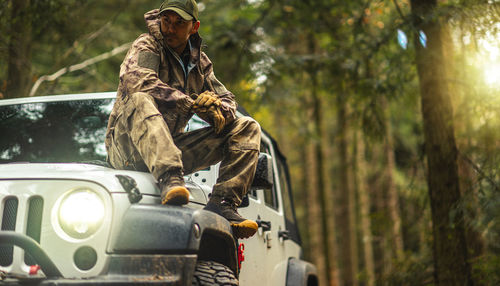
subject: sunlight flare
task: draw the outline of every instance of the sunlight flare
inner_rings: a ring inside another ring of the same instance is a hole
[[[478,39],[478,52],[476,61],[478,66],[482,72],[482,76],[485,84],[489,87],[495,89],[500,88],[500,43],[498,39],[498,33],[486,33],[483,38]]]

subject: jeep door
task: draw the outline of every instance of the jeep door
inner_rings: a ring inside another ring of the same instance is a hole
[[[300,253],[300,249],[298,245],[282,235],[286,233],[285,214],[285,208],[283,204],[283,198],[281,194],[281,187],[277,160],[273,159],[274,186],[269,189],[252,189],[249,193],[249,206],[245,208],[240,208],[239,211],[243,216],[257,221],[260,225],[257,234],[248,240],[241,240],[238,242],[244,244],[244,259],[240,275],[240,285],[273,285],[285,285],[286,279],[286,272],[289,257],[299,257]],[[261,152],[265,152],[274,158],[278,158],[271,142],[267,137],[263,137],[261,148]]]

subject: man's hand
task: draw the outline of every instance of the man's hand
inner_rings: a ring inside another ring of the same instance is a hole
[[[221,103],[221,101],[217,96],[216,94],[210,91],[206,91],[199,95],[198,95],[194,103],[193,108],[196,113],[197,109],[199,109],[208,108],[213,105],[219,107],[220,107]]]
[[[221,101],[214,92],[206,91],[201,94],[197,96],[192,94],[192,96],[195,101],[192,107],[193,112],[199,115],[202,119],[207,120],[211,123],[215,130],[216,134],[219,134],[223,129],[225,127],[226,121],[220,109]]]
[[[226,121],[219,107],[213,105],[208,108],[208,109],[206,113],[208,116],[212,121],[216,134],[218,134],[222,131],[225,126]]]

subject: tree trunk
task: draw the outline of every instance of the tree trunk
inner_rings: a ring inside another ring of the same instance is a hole
[[[358,130],[356,134],[355,142],[356,146],[355,157],[355,177],[356,189],[359,196],[359,201],[362,239],[361,241],[363,246],[364,262],[364,270],[366,274],[365,285],[370,286],[375,285],[375,272],[373,250],[372,244],[373,240],[371,225],[370,211],[371,207],[369,191],[366,182],[367,177],[366,172],[365,146],[363,139],[362,132]]]
[[[315,258],[320,276],[320,282],[324,285],[329,285],[330,279],[330,268],[328,254],[327,231],[326,227],[325,214],[326,210],[324,196],[323,159],[321,155],[321,149],[320,139],[321,133],[321,110],[318,109],[319,101],[317,92],[318,86],[314,63],[310,63],[307,67],[306,72],[309,79],[308,84],[304,83],[306,86],[310,86],[310,93],[305,100],[307,108],[307,113],[306,118],[312,118],[312,124],[304,123],[308,125],[307,152],[307,161],[309,172],[307,178],[309,182],[307,188],[309,191],[308,201],[309,223],[316,235],[311,238],[311,249]],[[313,35],[308,35],[307,40],[308,44],[307,47],[309,54],[314,54],[315,50],[315,41]]]
[[[335,174],[334,167],[336,162],[334,159],[334,154],[335,150],[333,142],[333,134],[328,132],[328,130],[333,130],[335,123],[335,115],[332,111],[331,113],[325,112],[323,122],[328,123],[323,126],[322,150],[323,158],[330,158],[324,161],[324,168],[323,175],[325,179],[325,191],[326,213],[328,214],[326,218],[327,226],[327,234],[326,238],[329,246],[329,252],[328,256],[330,264],[330,286],[334,286],[341,285],[339,281],[339,271],[337,263],[338,259],[338,254],[336,237],[337,229],[335,222],[335,212],[337,204],[334,189],[334,183],[335,177],[332,175]]]
[[[299,146],[300,150],[299,155],[301,159],[299,162],[301,170],[299,188],[294,188],[291,190],[298,190],[298,192],[295,192],[298,199],[296,202],[302,202],[301,204],[304,209],[302,218],[297,217],[300,223],[301,236],[302,240],[302,246],[304,250],[304,257],[306,260],[313,261],[313,258],[310,251],[309,251],[312,247],[311,239],[312,235],[309,223],[309,217],[310,213],[309,206],[308,193],[303,190],[308,190],[308,181],[307,177],[308,173],[307,158],[307,145],[304,141]],[[297,205],[294,206],[297,208]]]
[[[439,21],[434,14],[437,5],[436,0],[411,0],[411,8],[416,21],[415,26],[420,33],[425,33],[427,40],[423,41],[418,32],[415,37],[417,69],[420,81],[421,105],[424,124],[425,150],[427,158],[428,181],[433,227],[433,244],[435,280],[437,285],[472,285],[471,271],[468,262],[463,213],[457,206],[460,201],[460,196],[457,157],[458,153],[454,133],[452,108],[447,86]]]
[[[384,120],[385,133],[384,138],[384,146],[383,151],[385,159],[384,172],[384,184],[386,188],[387,200],[387,209],[391,223],[391,244],[393,256],[400,261],[403,259],[404,248],[402,231],[401,226],[401,217],[399,207],[399,196],[394,182],[393,175],[395,168],[394,147],[392,133],[392,127],[389,114],[387,100],[384,96],[381,100],[381,107],[383,110],[384,116],[383,120]]]
[[[6,98],[24,97],[28,96],[31,85],[31,17],[28,12],[29,8],[30,0],[13,0],[11,3],[11,34],[8,51],[8,63],[6,93]]]
[[[371,147],[372,155],[370,162],[372,169],[370,180],[370,189],[372,189],[373,206],[374,206],[377,225],[373,228],[374,242],[373,244],[374,248],[375,270],[377,280],[382,279],[392,271],[393,261],[391,242],[390,242],[392,234],[391,230],[390,215],[387,208],[388,203],[386,182],[384,174],[386,166],[384,148],[384,142],[374,142]]]
[[[311,95],[310,99],[311,103],[312,111],[309,117],[313,119],[311,141],[314,147],[315,160],[317,175],[317,182],[318,196],[321,212],[321,225],[323,237],[322,238],[323,248],[325,255],[326,279],[329,285],[337,285],[337,277],[335,260],[336,256],[334,245],[328,242],[334,241],[333,228],[329,227],[329,222],[332,222],[332,217],[328,212],[328,202],[331,189],[327,183],[328,168],[325,161],[324,143],[327,143],[327,137],[324,131],[322,100],[318,92],[318,87],[317,68],[314,62],[311,62],[307,68],[311,86]],[[316,45],[314,37],[311,33],[308,38],[308,48],[310,54],[316,54]]]
[[[331,274],[330,272],[331,268],[329,256],[330,252],[330,246],[328,243],[328,226],[327,222],[328,218],[326,203],[325,180],[324,175],[324,163],[322,151],[322,145],[321,143],[324,136],[322,133],[322,110],[319,96],[317,93],[317,84],[316,71],[309,72],[312,83],[312,92],[311,96],[312,104],[313,132],[311,141],[313,145],[317,175],[317,187],[319,195],[319,201],[321,212],[321,226],[323,235],[322,240],[324,250],[326,255],[325,266],[327,270],[326,275],[329,282],[331,281]]]
[[[340,159],[340,163],[338,175],[339,185],[337,197],[338,198],[337,207],[337,224],[340,233],[339,238],[339,255],[340,261],[339,265],[341,276],[342,285],[358,285],[357,276],[358,263],[357,244],[355,224],[356,219],[354,214],[355,194],[351,183],[352,175],[352,161],[351,163],[352,154],[349,149],[349,131],[347,121],[347,103],[344,95],[338,95],[338,137],[338,155]]]
[[[469,225],[473,225],[475,221],[481,217],[481,213],[480,204],[478,200],[479,191],[476,183],[477,179],[473,169],[468,162],[461,158],[458,161],[459,163],[460,185],[462,197],[464,198],[464,208],[466,208],[468,214],[465,218],[465,222]],[[481,256],[485,253],[486,243],[480,231],[471,227],[466,229],[466,237],[468,253],[470,254],[468,258],[472,260]]]
[[[308,143],[306,145],[306,157],[304,161],[306,162],[306,188],[308,191],[307,200],[307,209],[308,215],[307,215],[309,230],[310,245],[312,261],[316,265],[319,275],[320,285],[328,285],[327,273],[328,269],[326,266],[326,258],[323,241],[324,235],[322,229],[322,225],[321,206],[319,202],[318,179],[316,165],[315,148],[314,144]]]

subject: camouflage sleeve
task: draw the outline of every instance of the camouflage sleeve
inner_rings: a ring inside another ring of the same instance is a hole
[[[132,45],[125,58],[121,66],[120,73],[120,82],[125,94],[131,94],[137,92],[144,92],[149,94],[155,98],[157,102],[165,104],[166,107],[172,108],[176,108],[180,111],[185,113],[189,112],[193,101],[189,96],[176,89],[172,88],[168,85],[159,79],[158,73],[160,62],[160,56],[161,48],[151,35],[147,34],[142,34]]]
[[[225,87],[215,76],[212,63],[206,54],[202,52],[200,61],[203,67],[203,72],[205,77],[204,88],[205,90],[209,90],[217,94],[222,101],[221,110],[227,122],[233,121],[236,117],[236,112],[237,104],[235,100],[235,96],[229,91]]]

